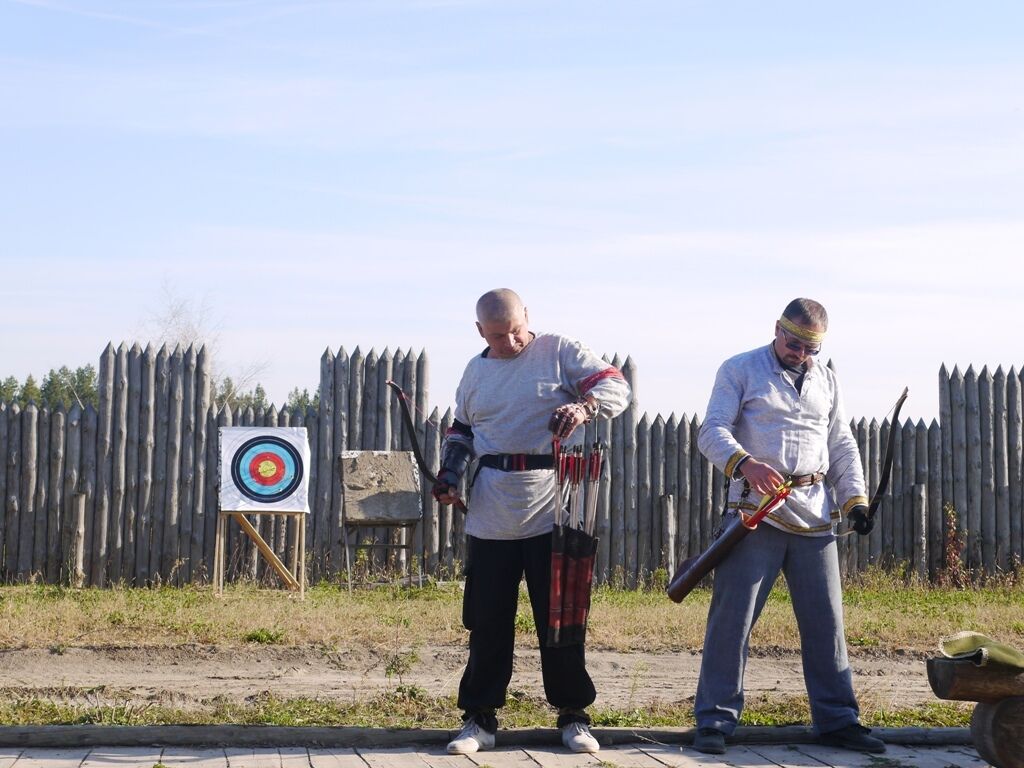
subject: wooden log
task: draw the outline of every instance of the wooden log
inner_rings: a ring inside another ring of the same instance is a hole
[[[1010,565],[1010,542],[1011,538],[1008,475],[1007,397],[1006,375],[1000,365],[993,376],[993,454],[995,541],[994,564],[999,571],[1006,571]]]
[[[1011,367],[1007,379],[1007,450],[1008,470],[1010,533],[1010,556],[1013,563],[1024,559],[1024,496],[1022,470],[1024,466],[1024,426],[1022,422],[1022,395],[1021,380],[1015,368]]]
[[[106,587],[109,565],[109,538],[113,453],[114,382],[116,354],[112,344],[108,343],[100,358],[98,380],[97,384],[99,399],[97,445],[97,480],[92,537],[92,549],[90,567],[90,581],[93,586]]]
[[[994,417],[993,380],[988,368],[984,367],[978,377],[978,399],[980,438],[981,473],[979,478],[981,493],[981,527],[979,533],[983,569],[988,574],[993,574],[995,570],[996,530],[994,452]]]
[[[689,556],[698,555],[703,549],[702,544],[703,528],[701,511],[702,507],[702,467],[703,457],[698,448],[698,440],[700,425],[698,418],[695,414],[690,421],[690,458],[691,492],[689,515],[690,519],[690,529]]]
[[[621,369],[632,390],[632,401],[623,414],[625,418],[623,436],[624,502],[625,546],[625,569],[626,585],[631,588],[636,587],[638,574],[637,563],[638,490],[637,461],[637,428],[639,416],[638,392],[635,383],[637,376],[636,364],[628,355]]]
[[[339,457],[348,446],[348,430],[350,359],[345,347],[340,347],[335,357],[333,398],[334,402],[332,441],[332,457]],[[344,567],[341,536],[342,536],[341,509],[343,501],[340,474],[333,464],[328,472],[332,481],[329,535],[330,555],[328,570],[329,575],[334,575],[340,572]]]
[[[156,440],[156,351],[152,344],[147,344],[141,359],[139,419],[138,495],[136,505],[137,513],[135,529],[135,583],[139,586],[149,585],[152,572],[150,559],[154,495],[154,452]]]
[[[59,583],[68,584],[73,582],[74,560],[74,549],[72,543],[75,530],[77,497],[80,477],[82,413],[79,403],[75,403],[67,414],[66,423],[65,453],[61,516],[61,534]]]
[[[149,568],[150,580],[164,582],[163,557],[167,502],[167,453],[170,416],[170,353],[166,345],[162,345],[157,355],[155,373],[155,440],[153,462],[152,505]]]
[[[364,367],[363,388],[362,439],[361,450],[377,450],[377,418],[379,414],[377,403],[378,392],[377,379],[379,368],[379,357],[373,347],[366,357]],[[377,541],[377,528],[362,528],[357,529],[359,544],[374,545]],[[371,563],[373,560],[374,550],[370,549],[368,553]]]
[[[904,563],[909,557],[904,536],[906,514],[904,507],[904,500],[909,490],[904,484],[903,463],[903,432],[902,425],[898,420],[894,420],[889,429],[894,431],[892,476],[890,485],[892,494],[889,515],[893,525],[892,539],[893,545],[889,552],[892,562],[897,565]]]
[[[183,385],[182,394],[182,410],[179,485],[178,564],[175,576],[175,584],[180,586],[192,582],[192,572],[191,549],[193,526],[195,475],[195,440],[197,409],[196,404],[196,384],[197,352],[194,345],[190,345],[184,350],[182,376]]]
[[[5,530],[6,546],[4,553],[4,581],[9,582],[14,578],[18,567],[18,534],[20,519],[21,446],[21,411],[18,403],[12,403],[7,412],[7,437],[4,461],[6,472],[6,495],[4,499]]]
[[[939,391],[939,430],[941,445],[941,491],[940,508],[948,504],[954,504],[953,475],[953,417],[951,401],[951,377],[944,363],[940,367],[938,377]]]
[[[678,420],[673,411],[666,423],[665,428],[664,485],[664,494],[672,496],[672,508],[676,516],[670,525],[673,532],[671,553],[666,542],[663,546],[663,560],[670,576],[675,571],[674,567],[668,568],[668,562],[678,563],[678,526],[679,522],[676,501],[679,497],[679,443]],[[668,530],[666,521],[666,536]]]
[[[451,506],[441,507],[440,557],[442,570],[447,577],[455,576],[456,545],[455,538],[457,534],[457,527],[455,519],[459,513]],[[439,432],[442,438],[452,426],[454,419],[452,409],[448,408],[440,420]]]
[[[605,464],[600,478],[595,532],[598,537],[597,568],[595,572],[596,583],[607,584],[612,576],[611,561],[611,508],[611,476],[609,462],[613,426],[611,420],[602,418],[597,423],[597,430],[598,440],[606,447]]]
[[[882,543],[880,555],[880,563],[885,567],[891,567],[895,560],[895,547],[894,532],[895,528],[893,510],[894,506],[893,501],[894,487],[896,483],[895,461],[897,455],[894,444],[893,459],[893,468],[890,478],[889,488],[882,498],[880,510],[882,517],[880,521],[882,530]],[[889,436],[892,426],[888,419],[884,419],[881,425],[879,443],[888,446]]]
[[[211,386],[208,357],[206,347],[202,345],[197,352],[196,356],[194,424],[194,457],[192,462],[194,481],[192,495],[192,525],[190,541],[190,583],[207,581],[210,577],[211,571],[206,562],[206,538],[208,526],[206,500],[206,477],[209,467],[207,456],[207,448],[211,394]]]
[[[650,451],[649,490],[653,522],[651,529],[651,560],[650,569],[652,573],[665,566],[664,540],[666,531],[660,499],[665,495],[665,423],[661,415],[657,415],[651,424],[650,441]]]
[[[402,385],[414,400],[416,406],[415,421],[417,429],[417,434],[422,446],[426,436],[425,420],[428,413],[427,395],[426,388],[429,376],[426,354],[422,349],[414,359],[409,359],[412,354],[411,348],[407,355],[407,378]],[[420,563],[425,564],[427,560],[427,541],[428,533],[424,519],[416,528],[413,535],[415,551],[420,553]],[[429,489],[425,478],[421,478],[424,495],[424,501],[423,510],[425,515],[427,506],[426,493]]]
[[[914,487],[916,483],[916,431],[913,421],[909,418],[904,421],[902,426],[903,474],[903,521],[904,556],[909,565],[913,563],[913,558],[916,523],[914,504]]]
[[[123,558],[123,536],[126,475],[128,392],[128,345],[123,341],[117,349],[114,368],[111,410],[111,451],[110,506],[107,545],[108,559],[107,578],[113,583],[120,583]]]
[[[410,576],[415,569],[422,574],[423,562],[423,518],[411,529],[400,529],[399,533],[402,544],[410,547],[409,553],[404,549],[399,551],[399,561],[402,568],[409,567]],[[416,435],[407,435],[401,423],[401,411],[396,402],[392,402],[392,415],[396,422],[397,428],[393,427],[393,433],[402,436],[398,446],[399,450],[411,450],[413,436],[422,446],[424,410],[415,410],[412,415]],[[418,361],[411,348],[405,354],[401,383],[402,388],[415,400],[418,384]],[[421,486],[425,484],[425,478],[420,477]],[[407,555],[411,555],[412,559],[406,562]]]
[[[958,534],[965,543],[965,549],[969,523],[968,516],[969,501],[968,480],[967,411],[965,378],[956,365],[950,378],[950,400],[952,428],[952,450],[953,496],[957,518]],[[966,559],[968,555],[964,550],[960,555]]]
[[[363,448],[362,439],[363,388],[364,372],[364,356],[357,345],[350,358],[349,375],[348,441],[347,448],[351,450],[359,450]]]
[[[393,377],[393,353],[386,347],[377,362],[378,371],[376,379],[377,393],[376,400],[377,416],[376,420],[377,434],[375,444],[376,450],[390,450],[392,442],[391,415],[391,392],[385,383]],[[379,544],[388,544],[394,530],[384,527],[374,529],[374,540]],[[380,568],[386,568],[388,561],[388,550],[381,548],[372,550],[374,563]]]
[[[715,529],[715,512],[713,508],[714,466],[706,457],[701,456],[701,486],[702,490],[701,503],[701,550],[706,549],[713,539],[713,533]]]
[[[1024,695],[995,702],[984,702],[977,705],[972,714],[970,730],[973,742],[981,758],[999,768],[1024,768]]]
[[[676,562],[681,563],[683,559],[689,556],[690,542],[690,533],[691,475],[690,470],[691,458],[690,427],[688,418],[684,411],[681,417],[678,428],[678,441],[679,445],[678,462],[678,481],[676,502],[677,514],[677,541]]]
[[[212,583],[215,551],[216,529],[219,513],[219,474],[218,470],[219,454],[218,410],[215,402],[211,400],[207,413],[207,430],[205,491],[204,496],[205,514],[203,558],[206,572]]]
[[[317,410],[310,406],[306,410],[306,419],[307,439],[310,447],[311,465],[310,488],[319,488],[319,474],[321,470],[320,454],[320,441],[319,434],[321,426]],[[313,536],[312,525],[307,524],[304,545],[306,549],[306,559],[309,563],[315,544]],[[326,470],[330,472],[330,466]],[[254,547],[253,552],[257,552]]]
[[[1024,671],[1000,666],[990,666],[980,667],[970,660],[959,660],[943,658],[929,658],[926,663],[929,684],[937,697],[948,700],[983,702],[993,702],[1010,697],[1024,696]]]
[[[882,427],[874,417],[868,425],[868,445],[869,461],[865,477],[868,493],[873,494],[878,485],[882,458],[881,452],[883,443],[881,437]],[[867,537],[869,550],[868,559],[869,564],[877,565],[882,562],[883,552],[883,532],[884,524],[877,523]]]
[[[35,531],[35,494],[38,471],[38,410],[34,403],[29,402],[21,413],[21,455],[22,475],[20,487],[21,494],[19,499],[20,521],[18,542],[18,567],[16,576],[20,580],[28,579],[32,571],[33,542]]]
[[[168,407],[167,448],[166,503],[164,513],[164,525],[163,548],[161,555],[161,576],[165,583],[177,583],[178,570],[181,564],[181,558],[179,535],[181,507],[180,481],[181,477],[182,427],[184,391],[184,351],[180,345],[175,348],[170,360],[170,385]]]
[[[651,555],[653,510],[651,492],[651,437],[648,416],[644,413],[638,423],[636,431],[636,470],[637,498],[635,528],[631,529],[627,519],[627,535],[636,537],[636,580],[633,584],[644,584],[652,571]]]
[[[625,425],[627,420],[625,414],[621,414],[612,420],[612,439],[609,453],[611,485],[609,561],[609,577],[615,584],[625,584],[625,511],[626,501],[625,472]],[[622,362],[617,354],[611,364],[621,370]]]
[[[982,501],[983,487],[982,470],[981,421],[978,380],[974,368],[970,366],[964,376],[964,385],[966,406],[967,462],[967,484],[968,496],[967,519],[967,565],[973,568],[981,568],[983,564],[982,553]]]
[[[434,500],[430,492],[429,483],[425,482],[423,490],[424,516],[424,542],[426,571],[439,578],[439,556],[441,545],[440,516],[439,504]],[[426,430],[423,445],[424,460],[431,469],[437,468],[439,462],[441,438],[439,428],[440,417],[436,406],[426,421]]]
[[[927,429],[928,479],[928,561],[929,577],[934,583],[942,568],[942,556],[944,541],[944,522],[942,496],[943,490],[941,473],[942,469],[942,439],[940,424],[934,418]]]
[[[677,547],[676,539],[677,535],[677,519],[675,509],[674,498],[673,494],[665,494],[659,497],[661,516],[665,532],[664,545],[664,558],[662,565],[669,576],[675,573],[677,565],[675,554]]]
[[[333,452],[334,442],[334,399],[332,395],[335,389],[335,355],[329,347],[322,354],[320,362],[320,394],[318,416],[317,482],[312,510],[313,514],[308,526],[313,529],[313,545],[308,551],[312,554],[310,578],[316,581],[325,579],[329,573],[327,568],[330,550],[332,493],[336,473],[334,469],[337,463]]]
[[[83,555],[82,560],[84,571],[83,584],[94,586],[91,581],[92,545],[94,540],[93,531],[94,525],[97,476],[98,471],[97,458],[98,412],[90,403],[83,411],[81,443],[82,451],[81,489],[86,498],[85,507],[85,520],[83,532]]]
[[[45,551],[45,578],[47,583],[54,584],[59,583],[62,552],[62,521],[65,452],[66,444],[66,415],[62,404],[51,414],[49,450],[49,486],[47,496],[47,532]]]
[[[222,530],[225,534],[223,546],[228,550],[221,556],[225,559],[221,566],[224,577],[230,574],[233,578],[237,573],[237,560],[239,553],[233,547],[232,539],[229,531],[231,527],[226,525],[226,519],[222,524]],[[225,404],[219,411],[217,416],[218,438],[217,443],[220,444],[220,428],[233,425],[233,412],[229,405]],[[220,521],[220,505],[218,499],[216,518]],[[237,549],[237,538],[233,546]],[[218,468],[223,472],[223,467]]]
[[[140,423],[142,388],[142,361],[143,353],[140,345],[136,343],[128,350],[127,361],[127,423],[123,512],[121,577],[130,586],[138,583],[136,561],[137,552],[136,543],[139,493]]]
[[[914,534],[911,561],[911,566],[918,579],[922,582],[928,578],[927,502],[927,486],[923,484],[915,484],[912,488]]]
[[[71,585],[76,588],[80,588],[84,586],[86,576],[85,565],[85,538],[87,499],[86,494],[78,493],[73,496],[74,521],[71,527],[72,531],[71,548],[73,554],[70,581]]]
[[[397,451],[402,450],[402,443],[404,430],[401,420],[400,409],[393,405],[394,398],[392,392],[389,390],[379,394],[379,399],[382,403],[387,401],[387,413],[389,420],[388,431],[390,439],[386,450]],[[395,382],[404,389],[405,362],[405,352],[399,347],[394,351],[390,374],[384,379],[384,387],[389,379]]]
[[[43,406],[39,409],[37,423],[38,439],[36,461],[37,471],[34,507],[35,512],[32,545],[31,575],[35,578],[45,578],[47,546],[48,500],[49,484],[50,423],[51,419],[49,409]]]

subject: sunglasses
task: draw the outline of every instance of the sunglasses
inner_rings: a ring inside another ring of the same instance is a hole
[[[810,356],[817,356],[821,350],[820,344],[813,346],[807,345],[799,341],[785,329],[780,327],[780,329],[786,340],[784,345],[788,350]]]

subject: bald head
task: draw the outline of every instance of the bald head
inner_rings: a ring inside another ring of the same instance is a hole
[[[478,331],[488,344],[490,356],[497,359],[507,359],[517,356],[533,340],[528,327],[528,314],[519,296],[511,289],[496,289],[487,292],[479,299],[476,306]]]
[[[522,301],[514,291],[504,288],[499,288],[487,292],[480,297],[476,306],[477,321],[482,324],[515,320],[524,308]]]

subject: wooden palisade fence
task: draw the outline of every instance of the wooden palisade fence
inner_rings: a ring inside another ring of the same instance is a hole
[[[310,492],[312,512],[305,531],[309,574],[313,580],[337,578],[344,568],[341,522],[342,493],[333,458],[343,449],[409,450],[398,407],[384,382],[398,381],[413,400],[417,435],[428,462],[436,467],[443,435],[452,422],[452,410],[428,409],[428,365],[426,353],[327,350],[321,359],[319,409],[218,410],[211,397],[209,362],[203,349],[127,346],[105,348],[99,365],[99,407],[44,409],[0,403],[0,573],[4,582],[35,580],[95,585],[205,582],[210,578],[217,503],[217,429],[221,426],[306,426],[311,447]],[[839,539],[843,572],[856,573],[872,565],[908,567],[923,578],[936,579],[943,567],[947,503],[956,509],[955,524],[966,545],[962,557],[966,566],[989,575],[1015,567],[1024,555],[1021,378],[1015,368],[948,373],[944,366],[939,373],[940,417],[930,423],[854,420],[869,489],[876,487],[889,430],[897,429],[892,481],[873,533]],[[597,580],[637,585],[705,548],[719,523],[725,480],[696,450],[700,418],[640,414],[637,399],[619,418],[588,426],[587,441],[599,439],[610,445],[608,466],[599,488]],[[422,524],[402,534],[390,529],[352,530],[352,543],[385,543],[407,535],[409,550],[369,550],[376,566],[406,567],[410,555],[431,575],[455,575],[465,552],[462,514],[436,504],[424,486]],[[234,578],[263,578],[264,568],[250,542],[231,525],[227,573]],[[269,518],[260,518],[261,534],[282,557],[292,532]],[[638,376],[633,360],[613,358],[637,392]]]

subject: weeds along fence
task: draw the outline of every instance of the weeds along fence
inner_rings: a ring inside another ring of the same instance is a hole
[[[334,461],[342,449],[407,450],[412,447],[385,381],[398,381],[413,401],[417,438],[430,465],[437,466],[443,436],[452,422],[452,412],[428,407],[428,359],[426,353],[327,350],[321,358],[319,408],[218,409],[212,400],[209,361],[203,348],[106,347],[99,360],[99,407],[43,408],[0,403],[0,500],[0,571],[5,582],[36,580],[93,585],[205,582],[212,571],[218,484],[217,429],[221,426],[305,426],[311,449],[310,483],[311,513],[305,532],[310,579],[334,579],[344,572],[341,487]],[[1016,567],[1024,554],[1022,471],[1021,377],[1015,369],[948,371],[944,365],[939,371],[939,421],[853,420],[869,490],[877,486],[889,433],[896,429],[892,479],[872,534],[839,538],[840,561],[844,574],[856,574],[870,565],[907,568],[923,578],[937,579],[949,564],[990,575]],[[598,490],[596,579],[636,586],[660,570],[671,573],[683,558],[699,553],[712,539],[724,502],[724,478],[695,448],[701,422],[697,415],[648,416],[635,401],[619,418],[588,425],[586,439],[610,445],[608,466]],[[464,520],[460,512],[437,505],[423,487],[423,521],[413,529],[361,528],[348,531],[351,544],[405,544],[407,549],[365,548],[362,565],[385,570],[415,565],[438,577],[455,575],[464,556]],[[228,576],[237,579],[272,579],[248,538],[229,525]],[[290,550],[292,532],[280,521],[259,517],[259,531],[280,557]],[[634,360],[617,356],[609,362],[621,368],[637,394],[639,377]]]

